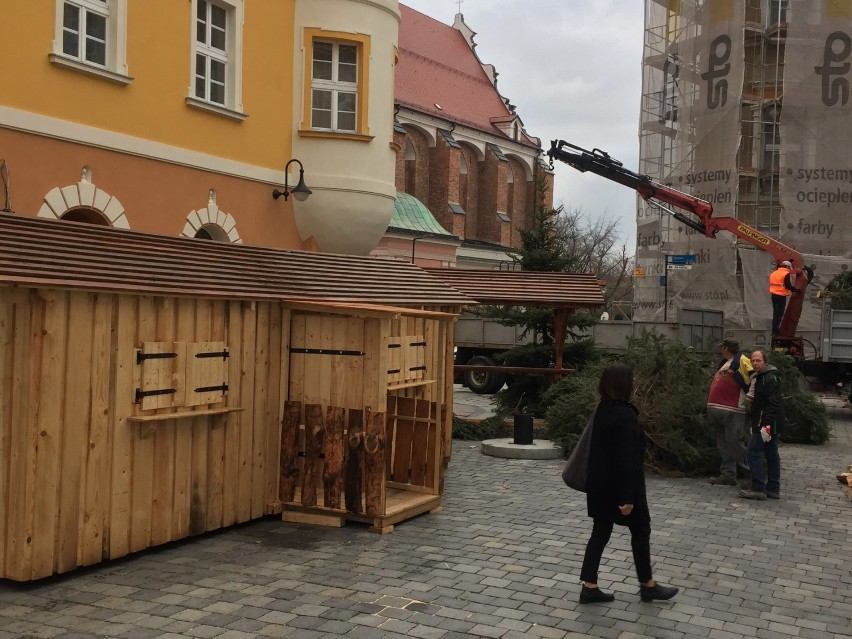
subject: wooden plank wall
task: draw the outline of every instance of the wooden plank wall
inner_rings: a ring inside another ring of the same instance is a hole
[[[325,505],[316,493],[324,488],[318,479],[323,473],[323,462],[317,451],[317,431],[322,428],[328,407],[345,408],[347,431],[340,441],[347,469],[346,476],[374,480],[363,467],[364,436],[359,430],[352,432],[352,411],[387,411],[383,458],[383,482],[391,481],[394,487],[439,494],[445,462],[445,428],[448,423],[445,406],[451,394],[452,378],[447,379],[447,354],[452,352],[447,340],[451,333],[450,322],[406,316],[396,319],[364,319],[295,312],[292,317],[289,390],[288,401],[305,407],[302,423],[306,425],[300,439],[284,433],[285,465],[281,474],[281,500],[312,507]],[[424,336],[426,370],[420,374],[423,384],[395,389],[396,378],[387,372],[398,364],[387,348],[387,337]],[[350,498],[346,506],[350,512],[358,512],[363,488],[346,485]],[[357,352],[364,355],[337,355],[339,351]],[[355,470],[352,455],[359,456],[359,467]],[[298,410],[295,406],[290,425],[297,418]],[[305,457],[296,458],[295,446]]]
[[[449,327],[448,322],[412,317],[403,317],[395,320],[348,317],[301,313],[294,313],[292,317],[289,390],[288,397],[291,401],[300,401],[303,406],[310,404],[359,409],[369,407],[376,411],[384,411],[388,394],[388,354],[382,351],[383,339],[388,336],[423,335],[427,343],[425,356],[427,369],[421,376],[433,383],[390,391],[396,396],[423,399],[443,406],[447,402],[452,383],[446,380]],[[364,355],[349,355],[301,353],[300,348],[328,353],[338,351],[360,352]]]
[[[447,403],[452,401],[452,341],[452,323],[407,316],[391,324],[392,336],[423,335],[426,342],[425,353],[426,370],[423,378],[434,382],[426,385],[393,390],[388,399],[388,458],[388,475],[393,481],[428,487],[440,495],[442,470],[448,459],[446,451],[451,450],[452,422],[446,419]],[[437,434],[428,422],[430,416],[428,407],[430,403],[436,405],[437,415],[431,416],[439,425]],[[429,471],[424,477],[420,463],[426,459],[430,471],[437,469],[438,476]],[[437,438],[437,442],[432,445],[433,438]],[[410,468],[412,461],[416,469]]]
[[[289,343],[289,312],[274,304],[44,290],[0,290],[0,577],[23,581],[36,579],[267,514],[277,499],[279,435],[287,373],[280,363]],[[142,411],[133,396],[142,379],[133,351],[147,341],[162,342],[223,341],[228,347],[230,388],[224,404],[243,411],[193,417],[190,413],[222,405]],[[130,422],[128,417],[179,412],[189,415],[156,421]]]
[[[453,405],[454,357],[454,338],[455,322],[449,322],[441,327],[445,334],[442,341],[444,352],[439,364],[444,370],[443,376],[439,378],[439,383],[443,389],[442,401],[438,402],[441,409],[440,419],[442,424],[443,445],[440,456],[442,466],[448,465],[452,454]],[[441,312],[455,313],[459,310],[452,307],[441,307]],[[443,484],[439,487],[440,495],[443,491]],[[443,482],[443,472],[440,478]]]
[[[314,314],[294,314],[291,321],[289,395],[290,401],[300,401],[303,407],[310,404],[361,409],[366,405],[382,406],[384,397],[378,393],[375,380],[365,380],[365,365],[374,358],[371,342],[379,330],[379,324],[387,320],[355,318]],[[341,355],[297,352],[301,349],[309,349],[313,351],[345,351],[364,355]]]
[[[421,399],[392,396],[388,396],[387,423],[393,427],[394,436],[392,450],[387,457],[387,474],[394,487],[401,487],[406,484],[413,488],[422,488],[431,493],[438,494],[439,481],[436,470],[440,469],[440,451],[442,444],[437,404]]]

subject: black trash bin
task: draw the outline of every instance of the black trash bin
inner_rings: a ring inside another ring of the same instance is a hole
[[[514,444],[519,445],[529,445],[533,444],[533,414],[514,414]]]

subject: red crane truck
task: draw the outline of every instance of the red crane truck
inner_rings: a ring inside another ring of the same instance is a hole
[[[623,164],[599,149],[588,150],[561,140],[553,140],[548,155],[552,160],[559,160],[582,172],[591,172],[633,189],[646,201],[653,201],[680,222],[710,238],[715,238],[719,230],[724,230],[770,254],[777,264],[788,260],[793,266],[796,291],[790,295],[780,327],[779,335],[772,337],[772,348],[782,349],[798,359],[803,357],[802,338],[796,334],[808,284],[813,278],[813,270],[804,264],[802,255],[796,250],[731,217],[713,217],[713,204],[659,183],[648,176],[639,174],[624,168]],[[688,212],[692,217],[659,204],[671,205]]]

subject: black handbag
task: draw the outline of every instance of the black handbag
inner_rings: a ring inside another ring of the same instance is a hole
[[[592,435],[596,410],[592,414],[577,443],[567,461],[562,473],[562,478],[565,484],[574,489],[582,492],[586,492],[586,484],[587,470],[590,453]]]

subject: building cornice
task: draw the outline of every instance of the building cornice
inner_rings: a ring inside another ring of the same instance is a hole
[[[285,177],[284,171],[253,165],[136,137],[20,110],[0,105],[0,128],[83,145],[138,157],[252,181],[274,184],[282,184]]]

